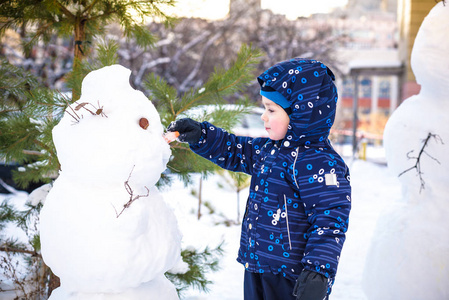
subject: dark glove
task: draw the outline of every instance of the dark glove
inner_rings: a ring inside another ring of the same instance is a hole
[[[327,294],[328,284],[328,279],[324,275],[304,269],[301,273],[296,282],[295,286],[293,290],[293,296],[295,296],[297,300],[324,300]]]
[[[201,134],[201,125],[200,123],[189,118],[185,118],[174,121],[168,126],[167,131],[178,131],[179,135],[178,140],[181,142],[185,142],[191,144],[195,144],[200,140]]]

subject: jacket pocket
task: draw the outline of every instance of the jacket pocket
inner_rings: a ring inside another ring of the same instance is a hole
[[[284,193],[279,200],[279,206],[282,208],[278,210],[279,212],[279,219],[281,227],[282,236],[283,242],[283,247],[285,251],[289,251],[292,250],[292,242],[290,228],[288,210],[287,196]]]

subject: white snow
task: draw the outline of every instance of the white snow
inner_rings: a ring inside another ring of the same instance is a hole
[[[30,193],[28,197],[28,201],[29,201],[31,205],[36,206],[40,203],[44,204],[46,198],[48,194],[52,187],[52,185],[50,184],[44,184]]]

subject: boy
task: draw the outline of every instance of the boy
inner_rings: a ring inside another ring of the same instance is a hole
[[[199,123],[190,119],[181,119],[170,124],[168,131],[179,131],[178,141],[188,142],[192,151],[226,169],[253,175],[242,225],[241,243],[237,260],[245,266],[244,300],[266,299],[277,300],[285,299],[312,300],[327,299],[333,284],[341,251],[345,238],[351,204],[351,192],[348,169],[341,157],[334,151],[327,137],[334,120],[338,95],[334,82],[335,78],[331,70],[319,61],[296,58],[276,64],[258,77],[265,111],[262,116],[269,138],[253,138],[236,136],[207,122]]]

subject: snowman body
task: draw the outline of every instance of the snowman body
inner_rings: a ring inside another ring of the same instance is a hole
[[[421,299],[449,299],[449,235],[446,230],[449,226],[449,204],[447,197],[449,193],[449,119],[447,115],[449,107],[449,42],[446,35],[449,30],[449,8],[440,2],[431,11],[422,23],[413,48],[411,62],[417,81],[421,86],[420,93],[405,100],[393,114],[387,123],[384,134],[384,144],[389,169],[396,174],[402,174],[399,178],[402,185],[402,199],[395,199],[384,214],[379,218],[377,227],[367,258],[364,274],[364,288],[369,299]],[[413,168],[420,156],[419,169]]]
[[[163,130],[158,113],[151,102],[140,92],[133,89],[129,84],[130,71],[118,64],[90,72],[83,81],[81,98],[67,109],[65,115],[53,131],[53,137],[61,167],[61,172],[46,200],[40,216],[40,225],[42,253],[45,262],[61,280],[61,286],[52,293],[51,299],[161,299],[157,294],[164,294],[163,299],[178,299],[174,286],[164,277],[164,273],[180,261],[180,245],[181,237],[173,211],[166,204],[155,186],[171,154],[169,146],[162,137]],[[140,127],[142,118],[147,121],[148,126]]]

